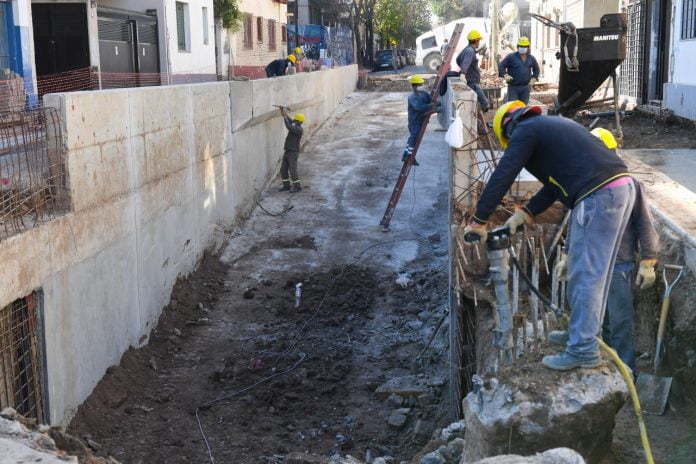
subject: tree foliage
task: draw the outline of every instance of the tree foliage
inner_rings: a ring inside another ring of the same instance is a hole
[[[240,10],[236,0],[214,0],[214,17],[222,19],[223,27],[234,31],[239,30],[242,13]]]
[[[462,17],[473,16],[477,17],[484,16],[484,2],[480,0],[430,0],[434,14],[438,16],[443,24]]]
[[[400,44],[403,47],[412,47],[415,43],[415,38],[421,34],[431,29],[430,18],[430,5],[428,0],[377,0],[375,7],[375,25],[378,33],[380,34],[383,44],[394,43]]]

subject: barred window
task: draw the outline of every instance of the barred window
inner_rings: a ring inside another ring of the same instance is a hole
[[[681,39],[684,40],[696,38],[696,0],[683,0],[682,22],[681,27]]]
[[[176,10],[176,19],[177,33],[178,51],[187,51],[188,49],[187,33],[186,29],[187,25],[187,5],[182,2],[175,2]]]
[[[287,27],[286,25],[282,25],[281,28],[281,38],[283,44],[287,43]]]
[[[249,49],[253,49],[253,24],[252,17],[249,13],[244,16],[243,26],[244,24],[243,31],[243,44],[244,48]]]
[[[257,38],[259,43],[263,43],[263,18],[259,17],[257,17]]]
[[[276,50],[276,22],[273,20],[269,19],[268,22],[268,28],[269,46],[269,50]]]

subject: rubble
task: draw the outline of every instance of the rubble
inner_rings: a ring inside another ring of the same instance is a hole
[[[597,369],[582,369],[567,373],[559,373],[529,364],[526,369],[536,370],[525,375],[516,375],[500,380],[491,377],[478,393],[471,392],[465,399],[466,433],[466,445],[464,451],[464,462],[471,462],[488,457],[510,452],[527,455],[553,447],[572,447],[591,462],[598,462],[610,451],[616,415],[625,402],[628,394],[627,388],[620,374],[606,364]]]
[[[503,455],[484,459],[472,464],[585,464],[585,460],[574,450],[566,448],[555,448],[536,455],[525,457],[517,455]]]
[[[82,464],[119,464],[112,458],[96,458],[88,447],[99,450],[102,446],[94,440],[88,439],[88,446],[78,439],[66,433],[60,427],[50,427],[43,425],[37,425],[35,419],[27,419],[20,415],[13,408],[5,408],[0,413],[0,461],[4,463],[17,463],[40,462],[44,464],[63,464],[67,463]]]

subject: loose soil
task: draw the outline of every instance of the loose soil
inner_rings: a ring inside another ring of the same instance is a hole
[[[400,167],[400,143],[395,147],[394,134],[406,126],[403,95],[367,93],[354,95],[308,144],[300,162],[305,190],[296,196],[270,190],[260,199],[269,212],[282,211],[292,204],[292,212],[275,218],[258,210],[234,233],[222,256],[205,255],[195,273],[179,280],[146,347],[128,350],[118,366],[111,367],[69,425],[71,433],[100,443],[102,455],[111,455],[123,463],[210,463],[209,451],[218,463],[280,463],[292,451],[319,455],[392,456],[402,461],[411,457],[430,439],[435,429],[449,423],[446,353],[447,323],[443,324],[428,350],[424,348],[445,310],[448,280],[446,272],[447,242],[446,152],[436,159],[424,152],[416,183],[408,188],[387,235],[376,228]],[[433,394],[427,401],[379,399],[374,390],[390,378],[423,373],[431,380]],[[371,133],[370,146],[348,143],[367,126],[381,125]],[[403,426],[386,423],[393,410],[406,407],[407,422]],[[400,271],[411,277],[404,288],[394,282]],[[302,283],[301,305],[295,308],[296,284]],[[370,114],[392,114],[375,122]]]

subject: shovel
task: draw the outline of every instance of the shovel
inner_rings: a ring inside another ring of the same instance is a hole
[[[660,415],[664,413],[672,382],[672,377],[661,377],[657,376],[663,356],[664,336],[669,310],[670,302],[670,295],[673,288],[682,276],[683,266],[671,265],[663,265],[663,278],[665,285],[665,293],[663,298],[655,352],[654,357],[653,374],[640,373],[636,386],[638,391],[640,401],[643,412],[649,414]],[[667,269],[679,272],[670,285],[667,280],[666,273]]]

